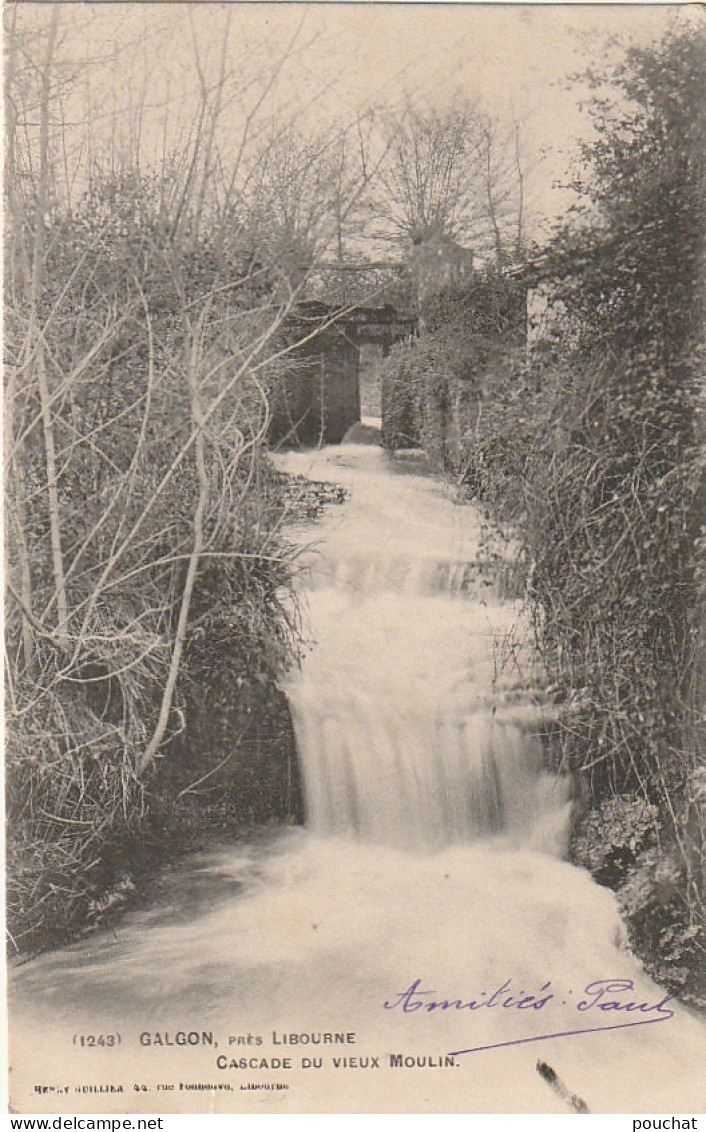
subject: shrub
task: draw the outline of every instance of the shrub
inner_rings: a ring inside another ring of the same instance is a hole
[[[459,478],[481,476],[482,454],[478,452],[478,469],[473,461],[473,445],[478,437],[478,422],[489,385],[498,393],[500,374],[507,375],[508,388],[516,377],[518,353],[522,348],[524,328],[524,298],[522,286],[489,272],[474,278],[460,289],[446,291],[425,304],[419,337],[410,344],[397,344],[383,364],[383,445],[392,448],[422,445],[435,468],[454,472]]]
[[[561,232],[533,270],[545,281],[562,321],[551,343],[524,367],[511,323],[499,319],[464,333],[444,297],[404,364],[414,366],[419,437],[433,458],[456,472],[501,517],[512,519],[530,566],[529,587],[539,646],[557,698],[565,703],[558,756],[580,779],[594,842],[608,846],[606,861],[573,847],[598,875],[623,891],[633,941],[660,977],[665,977],[660,947],[672,955],[672,983],[697,997],[695,970],[706,952],[703,899],[706,886],[705,758],[700,712],[704,697],[704,434],[702,416],[704,345],[703,282],[706,221],[706,36],[700,16],[653,48],[628,50],[624,63],[611,76],[590,76],[602,95],[595,101],[599,139],[584,152],[590,171],[582,186],[591,206],[582,226]],[[475,421],[464,428],[460,413],[457,457],[438,461],[438,441],[447,431],[425,432],[430,394],[447,407],[465,381],[475,407]]]
[[[272,678],[296,651],[297,627],[288,593],[293,560],[280,535],[288,504],[284,484],[270,467],[263,447],[268,419],[268,388],[277,378],[277,363],[268,360],[277,347],[281,316],[268,282],[227,239],[170,230],[162,214],[155,179],[122,173],[116,180],[96,181],[79,209],[44,221],[41,286],[18,286],[18,276],[9,277],[6,338],[13,445],[7,510],[12,528],[6,625],[8,712],[9,927],[18,948],[34,947],[79,923],[100,893],[108,861],[141,826],[155,756],[169,756],[173,734],[201,742],[191,729],[198,685],[207,686],[214,656],[226,657],[233,671]]]

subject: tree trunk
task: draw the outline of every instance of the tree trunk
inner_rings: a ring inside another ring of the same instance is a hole
[[[156,728],[148,745],[138,761],[137,770],[139,774],[144,773],[156,756],[164,739],[172,706],[184,648],[195,581],[204,545],[204,523],[209,503],[209,482],[205,456],[204,417],[199,384],[199,375],[203,329],[202,324],[193,332],[187,367],[187,378],[190,390],[192,424],[195,434],[194,447],[199,493],[193,521],[193,542],[183,589],[174,645],[167,679],[163,694]]]

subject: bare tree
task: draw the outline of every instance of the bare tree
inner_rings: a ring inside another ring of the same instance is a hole
[[[424,243],[433,233],[463,241],[482,257],[492,256],[498,266],[509,261],[521,240],[523,225],[523,176],[517,128],[509,127],[487,114],[479,104],[464,102],[443,111],[433,109],[422,111],[409,107],[400,115],[384,119],[383,131],[389,149],[381,165],[374,205],[377,221],[376,236],[398,243]]]
[[[478,172],[481,153],[481,138],[477,109],[472,105],[448,111],[432,110],[421,112],[409,106],[402,115],[385,118],[383,127],[388,146],[387,155],[379,174],[380,189],[375,205],[383,224],[378,234],[396,240],[424,240],[431,232],[442,232],[452,237],[461,236],[479,212],[478,193]]]
[[[253,173],[249,179],[245,201],[248,221],[252,226],[251,238],[260,253],[266,249],[272,262],[279,265],[293,285],[300,284],[313,264],[325,259],[345,260],[348,243],[362,228],[368,190],[379,164],[369,159],[360,119],[353,125],[335,123],[317,133],[305,134],[295,126],[282,127],[275,122],[252,160]]]
[[[524,241],[524,187],[525,175],[520,140],[520,127],[518,121],[508,124],[487,117],[483,126],[481,149],[482,155],[484,210],[496,266],[501,268],[510,262],[522,257]]]

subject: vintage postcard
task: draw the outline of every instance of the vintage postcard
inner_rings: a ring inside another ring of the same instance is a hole
[[[5,8],[5,644],[9,1105],[14,1114],[668,1113],[688,1128],[706,1100],[705,765],[698,719],[703,700],[703,279],[706,23],[694,6],[359,3],[6,3]]]

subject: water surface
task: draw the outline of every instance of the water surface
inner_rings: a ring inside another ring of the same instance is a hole
[[[703,1109],[704,1026],[650,981],[629,953],[613,896],[564,859],[571,808],[571,785],[549,766],[542,735],[548,711],[532,661],[529,630],[520,603],[508,596],[503,564],[492,567],[479,515],[426,473],[419,458],[390,457],[375,447],[351,446],[279,458],[290,470],[346,485],[350,500],[292,536],[308,546],[301,578],[310,644],[302,665],[287,679],[305,787],[307,828],[281,831],[197,855],[163,872],[149,906],[126,915],[111,931],[30,962],[14,973],[12,1015],[13,1103],[18,1111],[425,1112],[569,1112],[577,1095],[592,1112],[695,1112]],[[558,1076],[555,1088],[536,1070],[541,1058]],[[463,1008],[424,1007],[447,1000]]]

